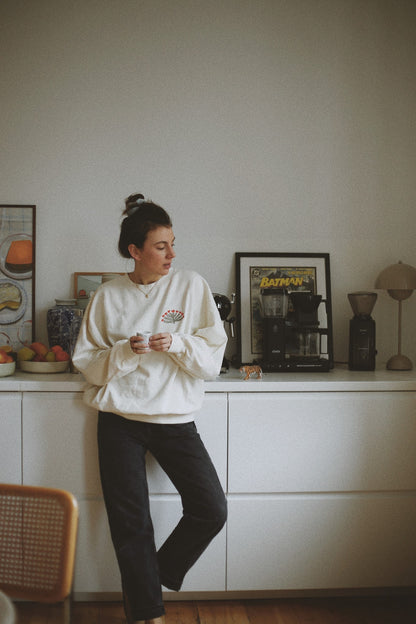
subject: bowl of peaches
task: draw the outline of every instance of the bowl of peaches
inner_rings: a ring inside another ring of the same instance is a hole
[[[14,374],[16,366],[15,360],[12,354],[12,348],[8,346],[3,346],[5,347],[0,347],[0,377],[10,376]]]
[[[31,344],[23,347],[17,351],[17,362],[21,371],[33,373],[57,373],[64,372],[69,368],[70,356],[61,346],[57,345],[49,347],[40,342],[34,342]]]

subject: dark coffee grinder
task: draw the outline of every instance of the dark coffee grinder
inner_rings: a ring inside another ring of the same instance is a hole
[[[374,370],[376,353],[375,342],[375,321],[371,316],[377,297],[377,293],[360,291],[348,294],[348,298],[355,316],[350,320],[349,329],[349,369],[354,370]]]

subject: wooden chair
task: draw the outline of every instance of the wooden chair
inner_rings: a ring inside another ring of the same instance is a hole
[[[53,603],[64,602],[63,615],[63,623],[70,624],[71,619],[71,599],[78,521],[78,503],[71,493],[59,489],[7,484],[0,484],[0,589],[10,598],[45,603]]]

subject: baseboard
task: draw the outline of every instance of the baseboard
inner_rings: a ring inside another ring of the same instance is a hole
[[[300,590],[275,590],[253,591],[214,591],[207,592],[202,591],[164,592],[162,598],[166,601],[186,601],[209,600],[262,600],[284,598],[309,598],[332,597],[355,597],[400,596],[412,596],[416,595],[416,587],[404,587],[384,588],[363,588]],[[104,601],[117,602],[122,601],[122,592],[74,592],[74,601],[85,602],[95,602]]]

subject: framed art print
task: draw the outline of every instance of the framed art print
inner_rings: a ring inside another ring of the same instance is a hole
[[[78,299],[84,297],[88,298],[103,282],[123,274],[118,272],[74,272],[74,298]]]
[[[331,366],[333,361],[331,296],[329,254],[325,253],[298,253],[236,252],[237,332],[239,364],[248,364],[259,361],[263,354],[263,324],[261,311],[260,294],[261,290],[267,288],[283,288],[290,292],[297,291],[305,291],[322,296],[323,305],[318,310],[320,328],[324,329],[325,351]]]
[[[36,207],[32,205],[0,205],[0,345],[10,345],[15,352],[23,346],[33,342],[35,330],[34,326],[35,308],[35,225]]]

